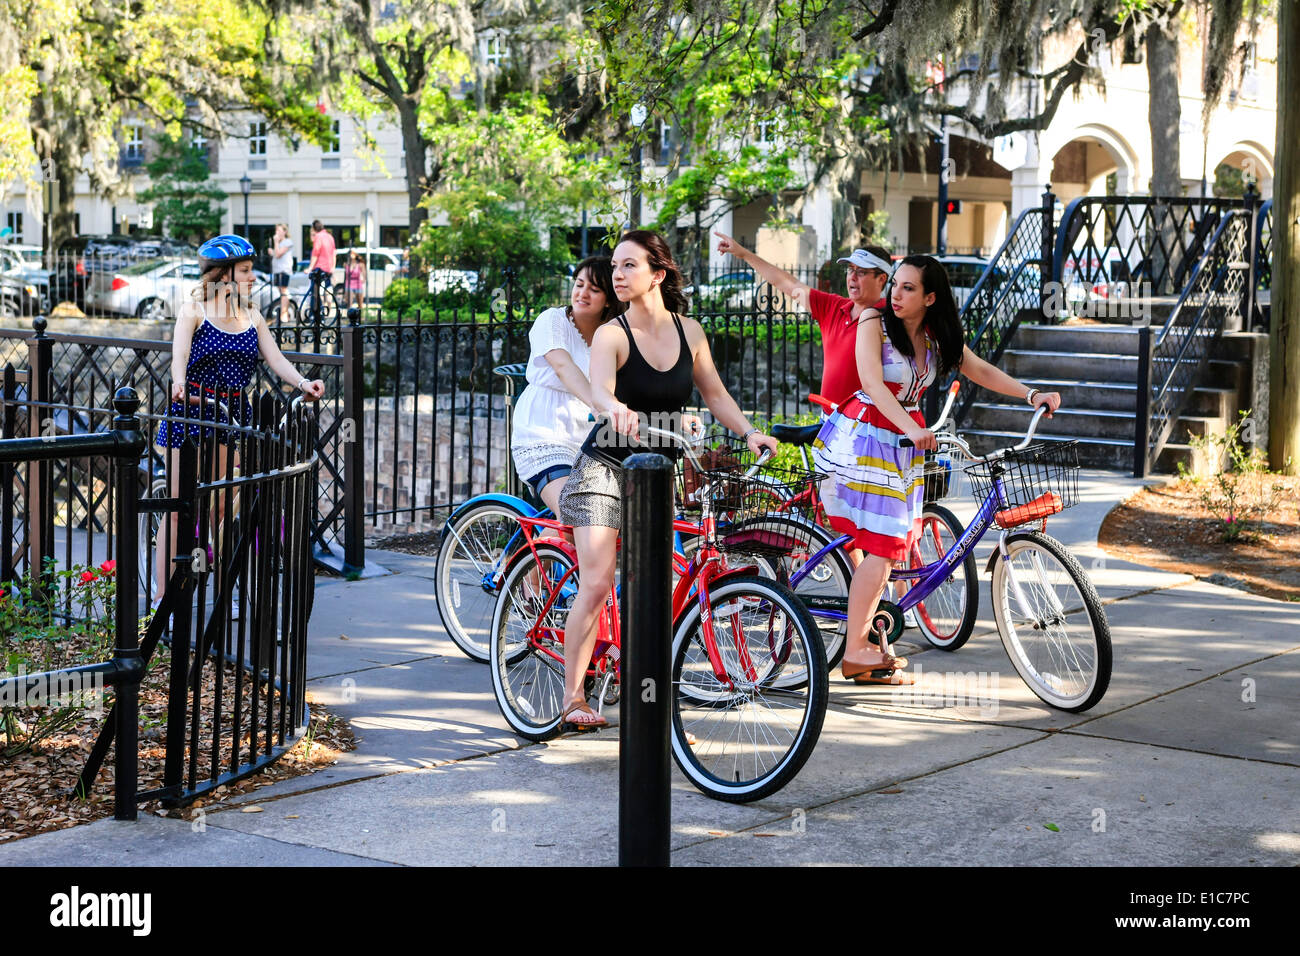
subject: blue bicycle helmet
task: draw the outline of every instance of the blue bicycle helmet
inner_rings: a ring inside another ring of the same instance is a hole
[[[205,272],[215,266],[232,266],[241,261],[251,261],[255,259],[256,253],[251,243],[244,238],[236,235],[219,235],[208,240],[201,244],[198,250],[200,270]]]

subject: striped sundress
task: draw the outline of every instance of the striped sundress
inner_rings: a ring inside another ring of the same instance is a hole
[[[812,447],[816,466],[830,476],[821,485],[822,500],[831,526],[838,533],[852,535],[856,547],[892,561],[903,560],[920,528],[924,494],[923,472],[924,452],[897,444],[903,436],[861,389],[825,421]],[[882,342],[882,379],[917,424],[925,427],[924,417],[918,406],[922,394],[935,378],[933,343],[928,340],[922,368],[894,348],[887,335]]]

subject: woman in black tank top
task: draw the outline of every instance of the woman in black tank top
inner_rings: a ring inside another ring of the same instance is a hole
[[[719,423],[744,437],[755,455],[765,448],[775,451],[776,441],[754,429],[720,380],[700,323],[687,317],[688,303],[681,289],[681,274],[665,241],[656,233],[638,230],[624,234],[613,255],[614,292],[629,307],[621,320],[598,328],[592,343],[590,377],[596,413],[607,413],[609,420],[596,425],[589,434],[560,499],[560,519],[573,526],[580,573],[579,590],[568,612],[565,630],[565,700],[561,725],[590,730],[608,723],[585,704],[584,676],[596,641],[596,619],[613,584],[616,561],[615,547],[621,521],[621,475],[615,470],[627,456],[646,446],[633,443],[641,415],[676,415],[680,432],[681,411],[694,387]]]

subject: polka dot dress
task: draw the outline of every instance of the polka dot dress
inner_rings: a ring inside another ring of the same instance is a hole
[[[237,424],[250,420],[251,408],[247,400],[236,396],[222,397],[224,392],[242,391],[251,380],[259,359],[259,344],[257,330],[252,326],[238,333],[222,331],[205,316],[194,335],[186,375],[190,395],[204,397],[202,404],[190,404],[187,411],[182,402],[173,402],[168,411],[169,421],[161,423],[155,443],[160,447],[180,447],[187,431],[191,437],[210,438],[213,429],[201,429],[198,424],[183,425],[179,419],[186,416],[196,422],[224,421],[224,415],[218,412],[213,401],[226,401]],[[232,433],[226,440],[228,444],[234,444],[238,437]],[[236,400],[241,407],[233,406]]]

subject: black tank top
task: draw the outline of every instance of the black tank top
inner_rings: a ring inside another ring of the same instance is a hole
[[[679,355],[675,364],[666,370],[659,370],[649,364],[639,350],[626,319],[620,315],[617,320],[629,338],[629,355],[623,366],[616,370],[615,397],[633,411],[649,414],[679,413],[688,400],[693,389],[693,358],[679,317],[674,314],[673,319],[679,335]],[[652,442],[651,447],[637,444],[626,436],[616,436],[608,421],[602,421],[591,430],[581,449],[587,455],[608,464],[620,465],[630,455],[639,451],[652,450],[675,457],[680,453],[677,446],[666,447]],[[654,426],[681,429],[675,414],[672,420],[650,421]]]

